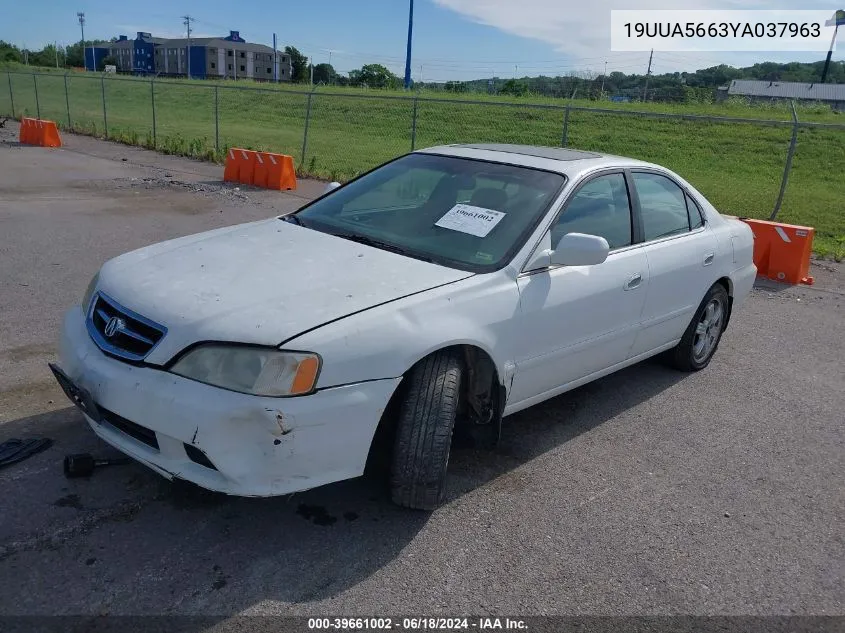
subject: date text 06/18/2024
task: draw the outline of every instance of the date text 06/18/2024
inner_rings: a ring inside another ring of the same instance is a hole
[[[528,631],[528,626],[524,620],[516,618],[481,617],[477,618],[459,617],[453,618],[431,617],[415,617],[393,618],[389,617],[353,618],[308,618],[308,630],[334,630],[367,631],[406,630],[420,631],[445,630],[503,630]]]

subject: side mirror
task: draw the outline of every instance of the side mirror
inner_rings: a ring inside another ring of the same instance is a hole
[[[335,181],[328,184],[325,189],[323,193],[323,195],[327,194],[341,186],[341,183]]]
[[[583,266],[602,264],[607,258],[609,251],[609,245],[606,239],[598,236],[579,233],[568,233],[563,236],[551,254],[551,265]]]

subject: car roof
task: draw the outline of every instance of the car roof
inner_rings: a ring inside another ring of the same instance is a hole
[[[564,148],[510,144],[489,143],[491,144],[458,144],[430,147],[417,152],[435,154],[510,164],[557,172],[571,177],[600,168],[613,167],[660,167],[651,163],[629,158],[607,154]]]

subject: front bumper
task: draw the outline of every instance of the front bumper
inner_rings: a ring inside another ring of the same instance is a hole
[[[74,383],[85,390],[107,414],[100,422],[86,414],[89,425],[103,440],[166,477],[184,479],[208,489],[241,496],[271,496],[299,491],[361,475],[379,419],[401,378],[386,379],[325,389],[308,396],[292,398],[268,398],[233,392],[200,383],[154,368],[130,365],[102,354],[86,331],[83,311],[77,306],[65,314],[60,345],[60,365]],[[211,464],[197,463],[197,449],[206,455]]]

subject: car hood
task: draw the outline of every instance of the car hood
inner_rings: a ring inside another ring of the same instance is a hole
[[[187,346],[200,341],[230,341],[274,346],[307,330],[386,302],[469,277],[472,273],[441,266],[361,244],[275,219],[217,230],[157,244],[112,259],[102,267],[98,288],[122,305],[166,327],[168,332],[146,360],[152,364],[163,364]]]

